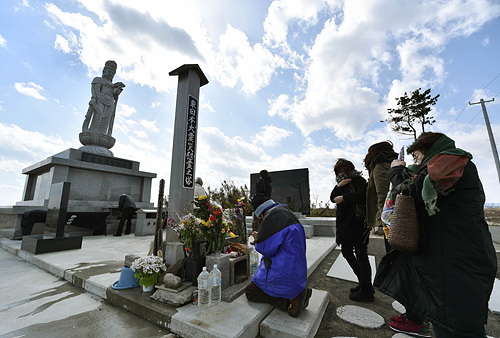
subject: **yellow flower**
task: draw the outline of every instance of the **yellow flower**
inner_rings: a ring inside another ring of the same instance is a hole
[[[200,200],[200,201],[206,198],[206,196],[204,195],[201,196],[197,199]]]
[[[233,238],[235,238],[235,234],[233,232],[229,232],[229,235]]]

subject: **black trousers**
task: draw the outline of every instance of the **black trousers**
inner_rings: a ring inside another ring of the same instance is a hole
[[[23,236],[28,235],[30,235],[33,227],[35,223],[41,223],[46,221],[47,211],[43,210],[31,210],[24,213],[21,219],[21,226],[22,234]]]
[[[245,294],[248,300],[258,303],[267,303],[283,311],[287,311],[290,304],[289,300],[284,298],[274,297],[267,294],[255,284],[252,282],[249,283],[245,289]]]
[[[366,236],[363,241],[359,241],[355,243],[351,243],[341,244],[341,250],[342,254],[358,278],[359,284],[362,291],[373,295],[374,291],[371,280],[371,268],[367,252],[367,249],[369,238],[370,237]]]
[[[122,215],[117,229],[116,234],[121,235],[122,233],[123,227],[126,221],[126,225],[125,234],[129,234],[131,231],[131,222],[132,218],[135,213],[135,208],[126,208],[122,211]]]

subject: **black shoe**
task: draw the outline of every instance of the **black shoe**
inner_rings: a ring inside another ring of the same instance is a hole
[[[358,292],[360,289],[360,285],[357,286],[352,288],[350,288],[350,294]]]
[[[115,234],[112,236],[121,236],[121,234]]]
[[[129,235],[131,233],[129,232],[125,232],[124,235]]]
[[[306,297],[304,301],[304,307],[302,308],[306,309],[309,304],[309,300],[312,294],[312,290],[311,288],[307,288],[306,287],[307,291]]]
[[[292,300],[290,300],[290,307],[288,310],[288,314],[293,317],[298,317],[304,308],[305,302],[306,297],[308,293],[308,288],[306,287],[297,297]]]
[[[374,294],[372,293],[366,293],[361,290],[358,291],[350,294],[349,297],[351,300],[361,302],[366,302],[373,301],[374,299]]]

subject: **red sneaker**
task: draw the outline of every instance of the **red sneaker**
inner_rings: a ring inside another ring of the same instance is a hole
[[[407,320],[406,318],[406,314],[401,314],[397,316],[391,316],[390,319],[391,322],[401,322],[401,323],[406,321]]]
[[[388,326],[394,331],[416,336],[423,337],[431,337],[430,326],[428,322],[424,321],[423,325],[416,324],[409,320],[405,320],[404,322],[399,322],[391,321]]]

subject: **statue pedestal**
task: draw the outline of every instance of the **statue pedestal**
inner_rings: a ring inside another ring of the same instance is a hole
[[[118,208],[118,201],[121,194],[126,194],[132,196],[136,202],[137,208],[151,209],[155,206],[150,201],[152,180],[157,174],[139,171],[139,162],[124,159],[93,154],[70,148],[23,169],[23,174],[27,175],[22,201],[17,203],[13,208],[19,210],[17,225],[20,225],[20,218],[24,211],[34,209],[47,209],[50,191],[52,184],[62,182],[71,182],[71,190],[69,194],[68,211],[73,212],[96,212],[111,211]],[[20,231],[20,227],[16,226],[15,236]]]
[[[89,153],[112,157],[114,156],[110,150],[114,145],[116,140],[111,136],[94,133],[89,131],[79,133],[79,140],[84,146],[78,149],[81,151]]]

